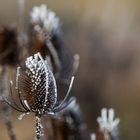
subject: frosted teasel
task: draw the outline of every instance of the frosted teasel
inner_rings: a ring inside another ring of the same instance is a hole
[[[59,73],[61,68],[61,62],[60,62],[58,54],[54,44],[54,37],[55,39],[55,40],[59,38],[59,42],[60,44],[61,30],[60,25],[60,21],[58,17],[57,17],[53,11],[49,10],[45,4],[41,4],[43,5],[33,7],[32,11],[30,13],[30,17],[31,17],[30,21],[32,25],[33,29],[33,36],[32,40],[33,46],[32,48],[35,53],[39,51],[42,54],[43,58],[47,58],[50,65],[50,66],[53,65],[52,67],[53,73],[54,71],[53,67],[55,67],[55,76],[60,74]],[[51,59],[53,59],[53,64],[52,63]],[[49,55],[45,55],[48,54],[49,52]],[[36,45],[39,44],[39,46]],[[45,51],[42,51],[43,50]]]
[[[9,101],[5,99],[5,103],[6,101],[10,106],[16,110],[25,114],[31,113],[35,113],[36,119],[36,140],[40,140],[41,136],[41,128],[42,130],[41,121],[41,116],[47,114],[52,114],[60,112],[69,104],[75,99],[71,98],[67,103],[66,100],[67,98],[71,89],[73,83],[74,77],[72,77],[67,94],[66,95],[62,102],[58,104],[57,99],[57,89],[55,79],[52,72],[51,71],[47,62],[47,60],[43,60],[42,56],[38,53],[33,56],[28,57],[25,62],[25,68],[22,68],[18,67],[17,70],[15,86],[15,92],[19,98],[19,103],[16,102],[13,95],[13,89],[12,91],[13,86],[13,82],[11,80],[10,85],[10,86],[12,102],[9,102]]]
[[[45,4],[41,4],[43,5],[33,7],[33,8],[30,14],[31,19],[31,23],[35,25],[35,29],[40,30],[38,29],[42,29],[46,31],[50,34],[52,34],[54,32],[58,32],[60,29],[60,21],[59,19],[53,11],[49,10]]]
[[[114,120],[115,114],[115,113],[114,109],[111,108],[107,110],[108,109],[104,108],[101,110],[101,116],[97,118],[97,121],[99,125],[99,130],[104,134],[105,140],[109,140],[113,137],[114,140],[118,140],[119,138],[118,127],[120,120],[119,118],[115,118]]]

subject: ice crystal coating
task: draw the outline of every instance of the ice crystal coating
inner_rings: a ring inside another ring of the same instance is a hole
[[[50,70],[46,60],[43,60],[43,59],[39,53],[38,53],[33,56],[27,58],[25,62],[25,70],[21,70],[17,76],[18,78],[19,91],[23,97],[23,102],[27,109],[28,109],[34,112],[38,112],[40,114],[47,112],[49,112],[53,109],[55,104],[56,104],[57,94],[57,92],[56,83],[52,73]]]
[[[117,129],[118,125],[120,121],[120,119],[118,118],[114,119],[115,113],[114,114],[114,109],[110,109],[108,110],[105,108],[104,107],[101,111],[101,117],[98,117],[97,120],[98,124],[99,122],[99,127],[101,131],[110,133],[116,129]]]
[[[38,53],[33,56],[28,57],[25,62],[25,67],[23,68],[18,67],[17,70],[15,87],[16,95],[18,96],[19,100],[17,102],[13,96],[13,83],[11,80],[10,85],[10,89],[11,93],[12,103],[5,99],[5,102],[8,104],[14,109],[18,111],[26,114],[31,112],[35,113],[36,116],[40,116],[46,114],[53,114],[61,111],[66,107],[73,102],[75,101],[72,97],[67,103],[66,100],[72,87],[74,77],[71,78],[71,82],[69,86],[69,88],[63,100],[58,104],[57,103],[57,91],[56,82],[52,72],[51,71],[47,62],[47,60],[44,60],[40,54],[41,53]],[[19,117],[22,118],[22,117],[23,116]]]
[[[48,9],[46,5],[45,4],[41,4],[43,5],[33,7],[33,8],[30,14],[31,19],[31,23],[33,24],[42,26],[44,29],[50,33],[54,32],[55,31],[59,30],[60,22],[58,16],[57,18],[55,12],[52,11]]]

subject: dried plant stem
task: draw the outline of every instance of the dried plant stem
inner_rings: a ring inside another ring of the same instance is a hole
[[[11,140],[16,140],[16,136],[12,123],[10,116],[11,116],[11,111],[8,105],[6,103],[4,106],[3,104],[2,113],[3,119],[7,129],[10,139]]]
[[[18,0],[18,10],[19,8],[18,13],[18,33],[17,37],[19,50],[19,55],[18,53],[20,63],[22,64],[24,59],[29,55],[28,41],[25,25],[25,17],[24,19],[25,15],[25,4],[26,0]]]
[[[42,127],[41,120],[40,116],[36,116],[36,130],[35,131],[36,135],[35,140],[41,140],[42,133],[41,129],[42,131]]]
[[[76,53],[73,57],[73,68],[72,75],[76,75],[75,74],[77,71],[79,67],[79,62],[80,56],[77,54]]]
[[[23,33],[24,31],[24,19],[25,5],[25,0],[18,0],[18,6],[19,10],[17,11],[19,11],[19,15],[18,19],[19,21],[18,26],[18,30],[19,34]]]
[[[16,136],[15,133],[11,119],[11,108],[6,104],[2,104],[2,111],[1,113],[5,124],[10,138],[10,140],[16,140]],[[1,87],[0,91],[1,89],[1,94],[4,94],[2,95],[7,96],[8,94],[8,86],[7,88],[8,80],[8,75],[7,77],[8,73],[8,68],[7,66],[3,66],[2,68],[1,75]]]
[[[54,60],[54,63],[56,72],[56,76],[59,76],[60,71],[61,67],[60,60],[59,62],[59,57],[52,43],[48,38],[46,44]]]

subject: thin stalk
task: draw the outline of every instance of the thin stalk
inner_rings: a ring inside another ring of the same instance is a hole
[[[56,50],[55,49],[52,43],[49,39],[47,39],[46,44],[52,56],[54,61],[55,68],[56,74],[54,75],[59,77],[61,66],[59,57]]]
[[[36,121],[36,125],[35,132],[36,133],[35,140],[41,140],[42,134],[42,129],[41,118],[38,114],[35,119],[37,119],[34,121]]]
[[[22,65],[22,63],[23,59],[27,57],[29,53],[29,51],[27,47],[28,45],[27,46],[28,42],[28,39],[25,26],[25,1],[27,0],[18,0],[18,22],[17,37],[19,50],[19,54],[18,57],[19,55],[19,60]]]
[[[2,114],[4,122],[8,132],[9,138],[10,136],[10,140],[16,140],[16,136],[13,126],[10,116],[11,116],[11,111],[8,105],[6,104],[4,104],[2,110]]]
[[[25,0],[18,0],[18,15],[19,13],[18,18],[18,33],[21,35],[24,31],[24,23],[25,19],[24,21],[25,6]]]
[[[10,140],[16,140],[16,137],[12,122],[11,117],[11,110],[10,106],[9,106],[6,104],[2,104],[2,109],[1,113],[6,127],[8,132],[8,134],[10,138]],[[2,95],[7,96],[8,94],[8,90],[9,88],[7,87],[8,83],[8,69],[10,69],[6,66],[3,66],[1,74],[1,88],[0,86],[1,93]]]

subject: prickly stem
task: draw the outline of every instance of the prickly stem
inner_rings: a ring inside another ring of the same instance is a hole
[[[41,118],[38,114],[36,117],[36,130],[35,131],[36,135],[35,140],[41,140],[42,133],[41,129],[42,131]]]

